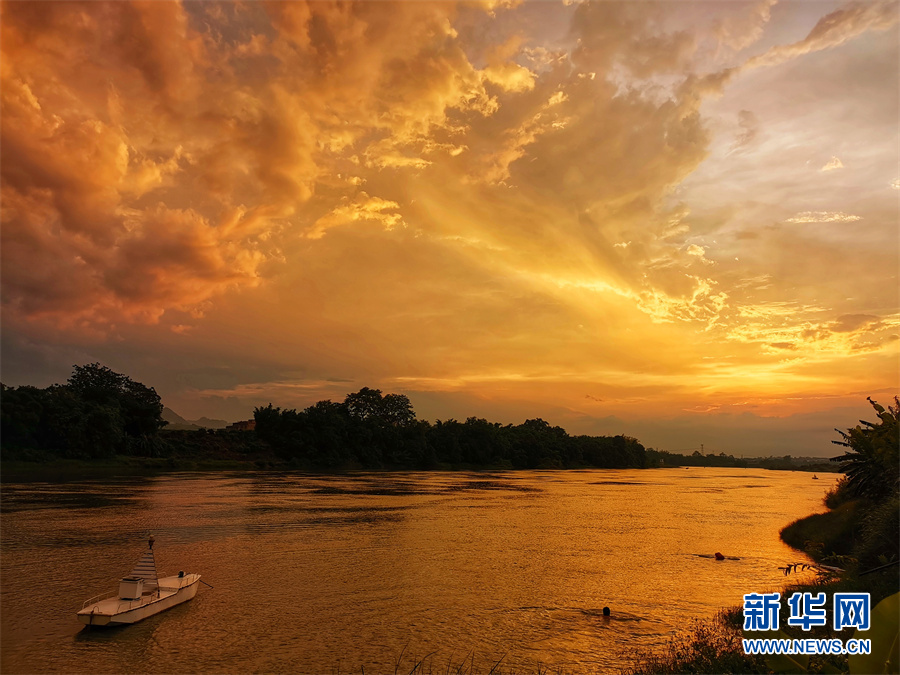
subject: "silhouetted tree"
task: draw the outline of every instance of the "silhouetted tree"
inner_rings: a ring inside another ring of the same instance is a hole
[[[52,385],[44,389],[26,386],[16,388],[2,387],[0,441],[5,449],[39,450],[67,457],[88,459],[109,457],[118,452],[156,456],[166,447],[157,437],[158,429],[165,424],[161,417],[163,406],[155,390],[99,364],[95,363],[76,367],[65,385]]]
[[[74,371],[67,382],[68,389],[85,402],[110,406],[118,409],[122,417],[124,432],[130,436],[136,437],[154,434],[167,423],[161,416],[163,409],[161,399],[155,390],[97,363],[74,367]]]
[[[381,390],[364,387],[359,392],[348,394],[344,401],[348,414],[355,419],[372,422],[385,426],[397,426],[401,427],[410,426],[415,423],[416,418],[409,400],[405,395],[391,394],[383,396]]]
[[[887,410],[870,398],[867,399],[875,410],[880,422],[874,423],[861,420],[859,425],[845,432],[835,429],[841,435],[843,440],[831,442],[851,449],[838,457],[834,457],[831,461],[841,462],[841,470],[847,477],[844,489],[852,496],[863,497],[875,500],[883,499],[898,492],[900,488],[900,436],[898,436],[898,418],[900,418],[900,397],[895,397],[893,406],[889,405]]]

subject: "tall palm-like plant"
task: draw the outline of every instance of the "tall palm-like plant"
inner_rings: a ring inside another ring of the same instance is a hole
[[[878,501],[897,493],[900,488],[900,436],[898,436],[898,420],[900,420],[900,397],[894,396],[894,406],[889,405],[887,410],[872,399],[868,399],[878,415],[880,421],[876,423],[860,420],[860,425],[845,432],[836,429],[841,435],[843,440],[836,440],[831,442],[851,449],[842,455],[831,459],[841,463],[841,469],[847,476],[846,489],[851,496],[863,497]]]

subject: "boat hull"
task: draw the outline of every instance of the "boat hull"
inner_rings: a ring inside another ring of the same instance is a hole
[[[116,598],[109,598],[87,605],[77,613],[78,621],[89,626],[117,626],[135,623],[193,598],[198,590],[200,579],[200,574],[189,574],[182,577],[170,577],[159,579],[159,590],[136,600],[128,600]]]

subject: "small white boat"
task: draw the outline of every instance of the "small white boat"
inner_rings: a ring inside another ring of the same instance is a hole
[[[109,592],[87,600],[77,615],[81,623],[90,626],[113,626],[131,624],[141,620],[193,598],[198,590],[201,574],[180,572],[173,576],[158,576],[153,551],[153,537],[151,536],[148,549],[129,574],[120,581],[118,590]]]

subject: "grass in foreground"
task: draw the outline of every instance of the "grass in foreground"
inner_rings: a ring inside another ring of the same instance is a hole
[[[769,673],[770,669],[761,657],[744,654],[741,639],[740,620],[740,607],[729,610],[722,610],[711,620],[695,620],[689,630],[674,637],[661,652],[655,651],[636,654],[634,665],[625,671],[625,675],[634,675],[698,673]]]
[[[732,674],[773,673],[773,663],[760,656],[744,654],[742,642],[743,611],[740,606],[721,611],[711,620],[696,620],[690,629],[674,637],[663,650],[637,654],[633,666],[625,671],[626,675],[663,675],[689,673]],[[829,599],[836,592],[867,592],[871,594],[873,608],[884,598],[897,592],[897,575],[895,570],[886,570],[880,573],[862,577],[850,573],[843,577],[789,585],[781,592],[784,599],[796,592],[825,593]],[[780,622],[781,629],[788,637],[802,639],[846,639],[853,636],[849,632],[835,632],[830,625],[815,627],[806,632],[788,626],[789,609],[783,601]],[[778,670],[774,672],[839,673],[850,673],[847,655],[810,655],[807,669],[790,671]]]

